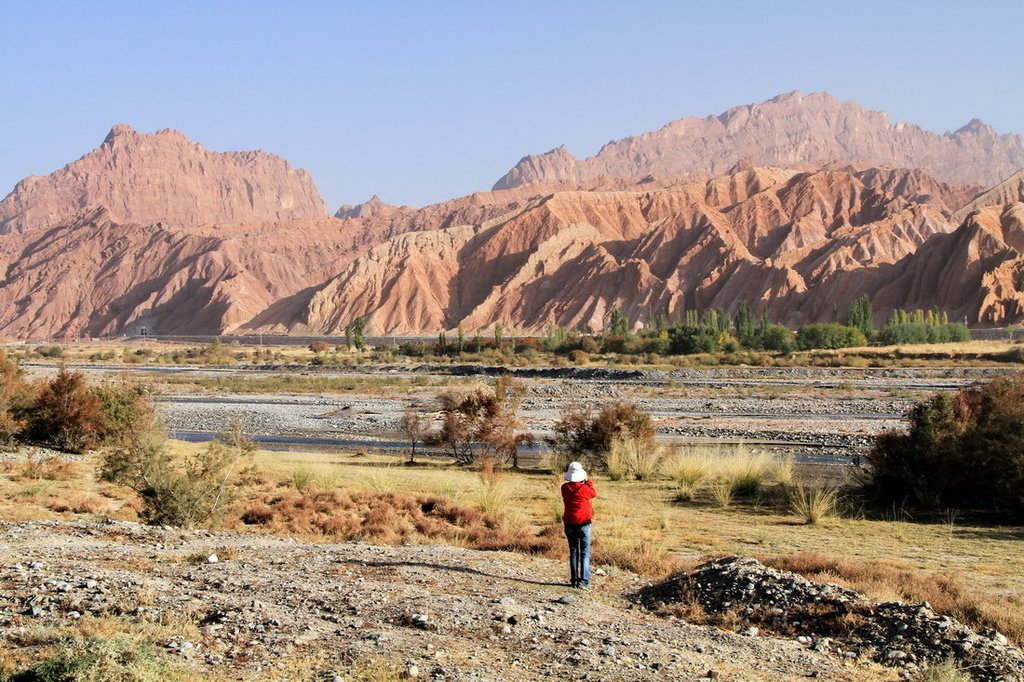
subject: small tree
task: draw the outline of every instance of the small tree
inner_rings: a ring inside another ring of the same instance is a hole
[[[430,436],[431,420],[413,405],[410,405],[406,407],[400,422],[400,428],[402,432],[410,442],[411,446],[409,462],[411,464],[415,462],[416,447],[418,443],[422,442]]]
[[[517,416],[520,403],[525,391],[521,384],[507,377],[500,377],[496,380],[493,392],[480,389],[466,393],[444,392],[437,397],[441,414],[441,427],[431,440],[437,444],[450,450],[454,459],[463,464],[470,464],[478,458],[493,458],[509,462],[514,466],[518,466],[518,448],[533,441],[532,435],[520,432],[522,425]]]
[[[508,376],[499,376],[495,381],[493,402],[480,429],[480,439],[492,449],[497,459],[510,464],[514,469],[519,467],[519,448],[533,444],[535,439],[531,434],[522,431],[523,424],[517,416],[527,389],[523,384]]]
[[[870,337],[874,330],[873,311],[870,297],[866,293],[851,302],[848,308],[847,319],[847,325],[857,329],[866,337]]]
[[[822,349],[838,349],[850,347],[867,346],[867,339],[861,331],[855,328],[834,323],[826,323],[824,324],[806,324],[801,326],[797,333],[797,345],[801,350]]]
[[[752,344],[756,328],[749,304],[742,300],[737,306],[733,319],[733,325],[737,339],[745,346],[750,347]]]
[[[441,416],[441,427],[431,440],[436,444],[451,451],[452,457],[460,464],[471,464],[475,458],[474,450],[478,444],[477,440],[480,422],[482,421],[487,397],[483,391],[478,390],[468,393],[445,392],[436,396]]]
[[[357,350],[362,351],[366,349],[365,330],[365,321],[363,317],[357,317],[353,324],[352,340]]]
[[[610,314],[609,330],[612,335],[625,337],[630,331],[630,320],[625,314],[616,308],[613,308]]]

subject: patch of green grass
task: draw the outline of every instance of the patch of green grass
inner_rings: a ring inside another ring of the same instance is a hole
[[[91,636],[83,637],[75,636],[58,641],[53,655],[10,677],[12,682],[163,682],[187,681],[194,678],[188,671],[158,655],[152,643],[141,639],[127,636],[117,636],[106,638]]]

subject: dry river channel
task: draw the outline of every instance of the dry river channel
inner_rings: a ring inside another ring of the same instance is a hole
[[[973,367],[873,369],[823,368],[764,368],[744,367],[661,370],[589,368],[513,368],[460,365],[368,365],[340,368],[311,368],[307,366],[217,367],[132,366],[129,372],[158,386],[157,402],[172,438],[194,441],[210,440],[234,421],[240,422],[248,435],[269,449],[374,451],[399,452],[408,447],[399,430],[399,420],[409,404],[432,415],[437,392],[485,385],[500,373],[512,373],[528,388],[519,413],[525,429],[536,435],[541,443],[552,431],[562,409],[573,402],[596,409],[615,400],[631,401],[654,416],[660,441],[669,444],[731,445],[742,442],[772,454],[792,454],[801,462],[843,466],[859,460],[877,433],[905,425],[905,416],[915,402],[940,391],[948,391],[1001,374],[1017,371],[1011,367]],[[285,376],[352,380],[351,389],[340,393],[225,393],[182,384],[191,377],[200,382],[211,377],[260,379]],[[73,369],[113,377],[126,371],[123,366],[84,364]],[[526,462],[539,459],[547,448],[542,443],[524,453]],[[45,375],[56,371],[52,365],[27,365],[30,374]]]

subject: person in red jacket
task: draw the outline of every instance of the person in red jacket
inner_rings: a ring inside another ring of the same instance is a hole
[[[597,497],[597,492],[587,473],[579,462],[572,462],[568,466],[561,489],[564,506],[563,519],[564,527],[569,546],[569,557],[571,586],[575,588],[588,589],[590,574],[591,534],[593,516],[591,500]]]

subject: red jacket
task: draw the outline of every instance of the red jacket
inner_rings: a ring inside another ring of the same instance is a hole
[[[592,519],[593,514],[590,500],[597,497],[597,493],[590,479],[582,482],[566,482],[560,487],[564,505],[563,523],[567,525],[578,525],[586,523]]]

